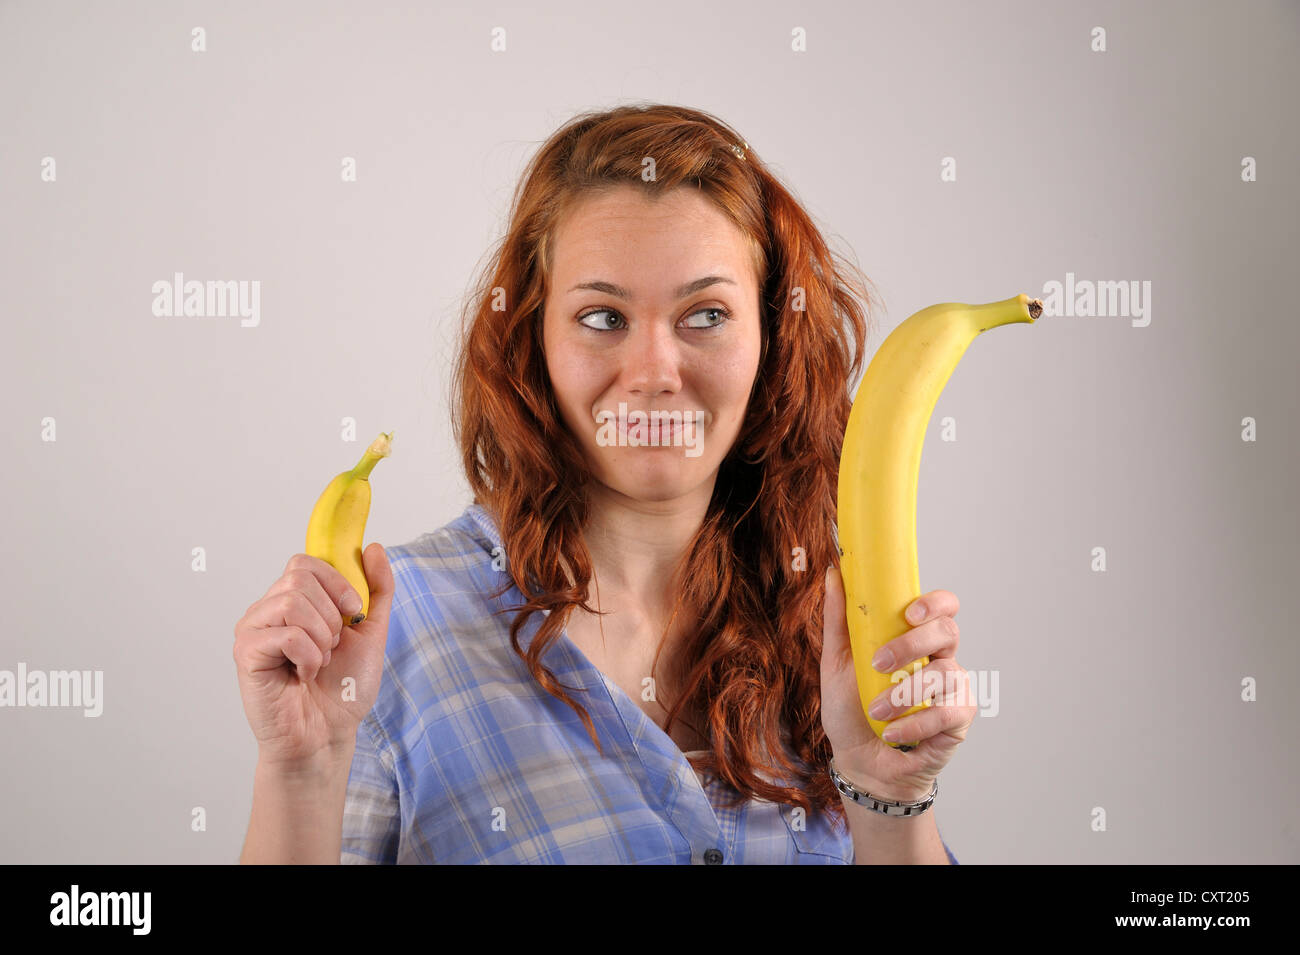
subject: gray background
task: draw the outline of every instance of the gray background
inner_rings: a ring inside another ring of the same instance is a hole
[[[378,468],[367,540],[401,544],[456,517],[470,500],[450,438],[446,387],[463,292],[502,224],[522,163],[554,129],[579,110],[651,99],[700,107],[730,122],[877,284],[887,308],[869,351],[905,316],[935,301],[989,302],[1066,278],[1152,282],[1151,322],[1057,316],[979,337],[937,403],[923,458],[918,521],[922,587],[959,595],[962,665],[999,673],[999,715],[979,718],[946,771],[935,811],[944,836],[962,863],[1279,863],[1300,861],[1297,819],[1296,452],[1296,123],[1300,10],[1295,3],[949,3],[920,3],[394,4],[335,3],[0,3],[0,304],[5,324],[2,598],[0,669],[103,669],[104,715],[64,709],[0,708],[0,862],[235,862],[245,835],[257,749],[243,714],[231,654],[234,623],[300,549],[314,497],[381,430],[396,429],[394,456]],[[261,281],[261,321],[154,317],[152,283],[178,270],[190,278]],[[341,157],[357,157],[359,181],[340,182]],[[939,181],[942,157],[957,158],[957,182]],[[1241,181],[1242,156],[1257,158],[1258,182]],[[1092,27],[1107,28],[1107,52],[1090,51]],[[356,444],[339,439],[344,416],[358,421]],[[206,28],[207,52],[190,51],[192,27]],[[1241,441],[1242,417],[1258,420],[1258,441]],[[807,30],[807,53],[790,51],[792,28]],[[58,182],[40,181],[44,156],[56,158]],[[956,418],[958,441],[940,440],[942,417]],[[1241,702],[1243,678],[1258,680],[1258,701]],[[194,546],[206,548],[207,572],[190,570]],[[57,442],[40,440],[44,417],[57,419]],[[490,51],[495,26],[507,29],[507,51]],[[1107,571],[1091,570],[1092,548],[1106,548]],[[206,831],[190,830],[194,807],[206,809]],[[1106,831],[1092,830],[1093,807],[1105,808]]]

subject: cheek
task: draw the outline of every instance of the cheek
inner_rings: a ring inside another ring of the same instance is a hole
[[[590,422],[594,428],[594,422],[591,417],[593,406],[600,397],[607,369],[604,362],[578,349],[558,349],[547,354],[547,367],[558,405],[571,427],[585,426]]]
[[[720,406],[742,412],[752,390],[758,366],[758,350],[746,348],[720,362],[712,364],[702,379],[713,402]]]

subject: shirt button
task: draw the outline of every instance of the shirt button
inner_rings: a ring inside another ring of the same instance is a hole
[[[704,852],[703,856],[705,864],[712,865],[722,864],[723,860],[723,855],[721,851],[715,848],[710,848]]]

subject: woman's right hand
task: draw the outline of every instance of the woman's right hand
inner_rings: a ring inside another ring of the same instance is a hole
[[[353,614],[340,611],[346,594],[354,599],[348,610],[360,610],[359,596],[339,571],[320,558],[301,553],[292,556],[281,576],[236,624],[233,652],[245,714],[259,744],[259,761],[290,769],[322,765],[351,752],[359,724],[374,706],[380,686],[394,584],[392,572],[382,545],[374,541],[361,557],[370,590],[369,616],[357,625],[344,624]]]

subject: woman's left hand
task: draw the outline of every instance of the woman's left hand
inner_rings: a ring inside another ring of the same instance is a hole
[[[917,801],[930,793],[935,778],[952,757],[978,713],[966,672],[954,658],[960,637],[954,619],[960,604],[953,593],[936,589],[913,602],[924,606],[925,612],[912,628],[884,645],[880,650],[891,652],[893,658],[875,669],[890,675],[926,655],[931,659],[919,673],[892,685],[872,702],[884,701],[889,707],[874,719],[891,719],[928,696],[934,704],[891,724],[887,731],[899,731],[898,742],[916,747],[904,753],[878,738],[863,712],[847,626],[842,578],[837,567],[827,570],[821,681],[822,722],[835,759],[835,768],[846,780],[880,798],[901,801]]]

